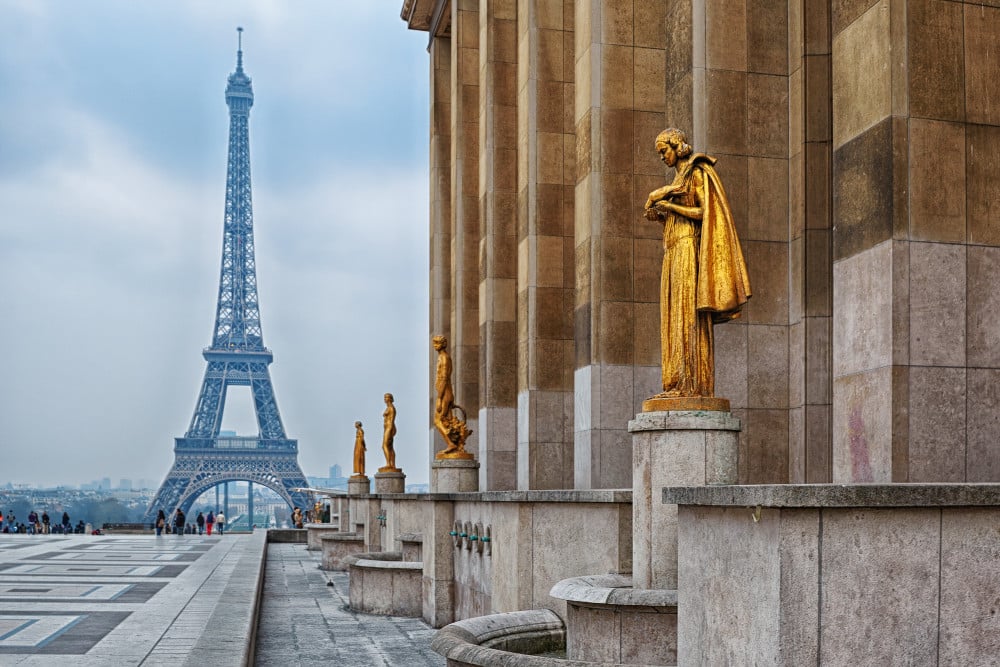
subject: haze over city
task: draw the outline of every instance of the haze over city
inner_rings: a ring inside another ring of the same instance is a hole
[[[95,2],[83,4],[0,0],[0,251],[0,344],[7,357],[0,388],[0,481],[37,486],[84,483],[104,478],[161,481],[173,462],[173,440],[187,431],[206,365],[200,351],[210,344],[218,290],[229,118],[223,93],[236,61],[236,26],[243,26],[244,69],[252,77],[255,97],[250,124],[257,272],[264,343],[275,353],[270,372],[288,437],[299,439],[299,464],[307,476],[324,476],[335,462],[350,468],[355,419],[366,423],[370,470],[380,466],[382,394],[391,390],[398,408],[397,463],[414,483],[427,481],[427,139],[427,61],[419,55],[428,37],[401,29],[397,6],[383,3],[180,2],[166,3]],[[230,392],[223,427],[247,436],[257,433],[249,389]]]

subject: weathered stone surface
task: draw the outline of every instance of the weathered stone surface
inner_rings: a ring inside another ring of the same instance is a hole
[[[763,507],[919,507],[942,506],[1000,506],[1000,484],[871,484],[851,485],[829,484],[808,484],[804,485],[695,486],[664,488],[662,492],[662,502],[683,505],[708,505],[750,507],[759,505]]]

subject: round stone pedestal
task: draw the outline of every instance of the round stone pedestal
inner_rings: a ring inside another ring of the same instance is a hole
[[[437,493],[474,492],[479,491],[478,475],[480,463],[473,459],[435,459],[431,465],[431,491]]]
[[[361,475],[354,475],[348,479],[348,487],[347,491],[349,496],[366,495],[370,494],[370,480],[367,476]]]
[[[633,582],[636,589],[656,589],[677,590],[677,506],[662,503],[662,488],[670,486],[698,486],[736,484],[737,478],[738,435],[741,422],[729,412],[688,410],[640,413],[628,424],[633,440]]]
[[[379,472],[375,474],[375,492],[379,494],[405,493],[405,475],[401,470],[393,471]]]

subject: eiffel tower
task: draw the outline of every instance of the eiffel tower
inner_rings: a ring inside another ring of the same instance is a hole
[[[147,510],[147,520],[152,520],[159,508],[169,513],[178,508],[188,512],[193,502],[204,492],[228,481],[247,481],[265,486],[276,492],[291,506],[309,507],[309,499],[305,492],[294,490],[308,486],[297,460],[297,440],[287,439],[276,402],[268,368],[274,357],[263,343],[256,281],[250,172],[248,119],[253,100],[251,80],[243,70],[241,40],[242,28],[238,28],[239,40],[236,71],[229,76],[225,94],[230,113],[230,126],[223,245],[218,302],[212,344],[203,353],[207,366],[201,390],[189,428],[184,437],[175,438],[175,461]],[[250,386],[259,430],[256,437],[219,436],[229,386]]]

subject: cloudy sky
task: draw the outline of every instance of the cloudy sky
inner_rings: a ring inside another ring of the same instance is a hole
[[[211,343],[220,264],[228,129],[224,87],[235,66],[236,25],[244,26],[244,62],[256,93],[250,126],[257,268],[264,340],[275,356],[270,372],[287,434],[299,440],[299,463],[307,475],[324,475],[333,462],[350,468],[356,418],[366,423],[370,471],[383,464],[380,454],[382,393],[392,391],[398,407],[397,461],[413,483],[427,481],[427,73],[426,34],[409,32],[398,16],[402,0],[232,1],[114,1],[0,0],[0,348],[5,356],[0,381],[0,483],[77,484],[102,477],[161,480],[171,467],[173,440],[188,429],[205,368],[201,350]],[[227,404],[223,428],[257,434],[248,388],[235,388]]]

